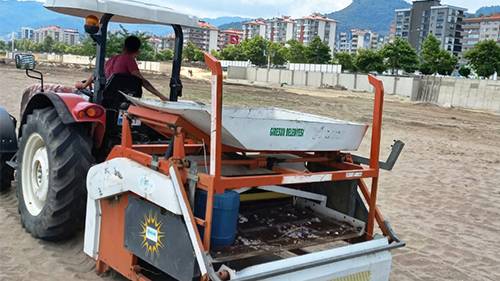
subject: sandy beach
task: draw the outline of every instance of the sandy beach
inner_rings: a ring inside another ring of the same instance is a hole
[[[379,206],[396,231],[407,244],[405,248],[393,251],[394,258],[391,281],[440,281],[444,280],[465,281],[500,281],[500,185],[500,116],[488,113],[475,112],[424,104],[416,104],[397,97],[387,96],[385,105],[381,159],[385,159],[394,139],[405,141],[406,146],[394,170],[390,172],[382,172],[379,190]],[[99,277],[94,272],[94,262],[82,252],[83,233],[68,241],[56,244],[35,240],[23,230],[19,219],[15,192],[0,195],[0,280],[123,280],[114,273]],[[231,84],[225,87],[224,103],[230,105],[274,106],[370,124],[373,104],[372,94],[322,89],[270,89]],[[23,88],[34,83],[11,65],[0,65],[0,104],[17,117]],[[76,68],[58,68],[41,68],[45,74],[46,82],[70,84],[87,77],[88,73]],[[204,80],[192,80],[184,78],[184,98],[205,102],[209,100],[209,83]],[[151,80],[162,92],[167,93],[169,80],[166,76],[150,75]],[[369,133],[362,144],[359,154],[367,156],[370,138]]]

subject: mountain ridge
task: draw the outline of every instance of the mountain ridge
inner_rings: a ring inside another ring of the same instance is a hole
[[[475,14],[475,16],[486,16],[497,13],[500,13],[500,5],[496,5],[492,6],[488,6],[482,7],[477,10]]]
[[[390,25],[394,18],[394,9],[408,8],[412,5],[403,0],[379,0],[375,1],[371,0],[354,0],[350,5],[343,9],[332,13],[327,14],[327,17],[338,21],[337,31],[344,32],[354,28],[369,29],[380,34],[385,35],[389,34]]]

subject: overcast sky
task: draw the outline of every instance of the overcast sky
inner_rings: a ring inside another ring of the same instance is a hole
[[[182,1],[164,0],[148,0],[155,1],[167,2],[171,7],[196,16],[201,17],[237,16],[250,17],[271,17],[281,15],[302,16],[314,12],[318,12],[325,13],[339,10],[349,5],[353,0],[186,0]],[[500,4],[500,0],[442,0],[442,4],[448,4],[468,8],[470,12],[474,12],[480,7]]]

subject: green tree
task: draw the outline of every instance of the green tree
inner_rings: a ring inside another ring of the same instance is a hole
[[[287,53],[286,51],[287,56],[287,60],[291,63],[306,63],[307,61],[305,54],[306,47],[302,43],[297,40],[293,39],[294,40],[289,40],[286,45],[287,45]]]
[[[70,53],[70,49],[68,45],[64,43],[60,42],[55,42],[57,43],[54,43],[52,50],[54,53],[61,54],[65,54]]]
[[[87,56],[91,58],[92,60],[96,55],[96,44],[88,35],[82,42],[79,46],[77,50],[77,55]]]
[[[243,56],[244,57],[249,60],[254,64],[258,66],[263,66],[267,64],[267,47],[268,45],[265,39],[264,40],[261,36],[257,36],[251,39],[242,41],[241,44],[241,48]]]
[[[209,53],[211,53],[211,55],[220,60],[222,60],[221,56],[221,52],[216,50],[213,50]]]
[[[380,52],[367,49],[360,49],[356,57],[354,62],[357,68],[362,72],[367,73],[375,71],[381,73],[386,70],[386,66],[384,63],[384,58]]]
[[[494,40],[484,40],[475,45],[472,49],[465,53],[465,57],[469,62],[473,70],[481,77],[486,78],[491,76],[496,72],[500,73],[500,48]]]
[[[280,44],[275,42],[268,42],[268,54],[270,57],[271,63],[274,65],[284,65],[287,61],[287,49]]]
[[[123,49],[124,42],[127,37],[133,35],[139,38],[141,42],[141,47],[139,56],[137,58],[138,60],[151,61],[155,59],[155,52],[154,48],[150,42],[149,43],[150,36],[143,32],[137,32],[131,33],[126,29],[120,25],[120,30],[113,32],[108,32],[107,49],[106,53],[108,57],[122,53]]]
[[[438,39],[431,34],[424,41],[422,45],[420,70],[423,74],[427,74],[427,75],[439,73],[443,75],[448,75],[452,73],[458,61],[453,55],[446,51],[441,49],[441,44]]]
[[[224,60],[237,60],[235,61],[242,60],[246,60],[248,59],[244,57],[242,49],[240,45],[229,45],[220,51],[220,58]]]
[[[0,50],[6,50],[6,46],[7,46],[5,42],[6,41],[0,40]]]
[[[386,65],[391,70],[393,74],[397,73],[397,70],[401,69],[408,73],[412,73],[418,69],[419,60],[416,52],[414,48],[412,48],[408,41],[402,38],[396,37],[394,41],[385,45],[382,49],[381,52],[386,61]]]
[[[342,72],[346,71],[356,71],[356,68],[354,63],[355,55],[351,55],[350,53],[346,52],[338,52],[336,53],[335,53],[333,62],[342,66]]]
[[[421,58],[421,72],[425,74],[432,74],[436,73],[439,65],[439,57],[441,49],[440,48],[440,43],[437,38],[430,34],[422,43],[422,48],[420,56]]]
[[[173,55],[174,55],[172,50],[168,49],[166,49],[159,51],[156,55],[155,60],[160,61],[169,61],[173,59]]]
[[[461,76],[464,77],[468,78],[470,76],[471,72],[470,68],[464,65],[465,66],[460,67],[459,71],[458,71]]]
[[[330,62],[331,61],[331,57],[330,50],[329,46],[323,42],[319,36],[317,36],[313,38],[313,39],[305,49],[305,56],[308,63],[321,64],[325,64]]]
[[[196,59],[196,54],[198,49],[199,49],[194,43],[190,42],[189,41],[184,49],[183,54],[184,59],[190,61],[195,61]]]
[[[438,64],[437,72],[442,75],[451,75],[455,69],[458,62],[458,58],[448,52],[444,50],[440,50],[439,59],[439,66]]]
[[[38,44],[32,41],[25,39],[21,39],[23,40],[17,40],[16,43],[16,47],[19,51],[28,52],[35,52],[40,50],[41,48],[42,47]]]
[[[53,38],[49,36],[46,36],[42,43],[42,51],[47,52],[53,52],[53,49],[55,42]]]
[[[204,54],[202,50],[198,48],[195,51],[194,61],[204,61]]]

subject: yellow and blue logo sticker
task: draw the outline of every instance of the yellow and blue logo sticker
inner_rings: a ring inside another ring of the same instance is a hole
[[[162,228],[164,224],[158,220],[157,214],[153,215],[151,212],[147,215],[145,215],[141,224],[141,232],[140,234],[142,238],[142,246],[146,251],[146,255],[159,255],[159,251],[164,247],[163,241],[165,234]]]

